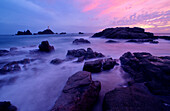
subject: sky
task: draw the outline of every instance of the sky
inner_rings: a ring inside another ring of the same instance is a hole
[[[49,26],[55,32],[81,32],[79,31],[86,32],[97,32],[110,27],[140,27],[145,28],[145,30],[150,32],[157,33],[170,33],[170,0],[0,0],[0,34],[15,34],[19,30],[23,31],[28,29],[34,33],[45,29]]]

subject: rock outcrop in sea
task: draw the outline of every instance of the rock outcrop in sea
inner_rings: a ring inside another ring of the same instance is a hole
[[[16,35],[31,35],[33,34],[29,31],[31,30],[29,30],[22,32],[23,31],[18,31]]]
[[[94,73],[98,73],[105,70],[109,70],[113,68],[117,63],[116,64],[116,60],[114,60],[111,58],[107,58],[105,59],[101,59],[93,61],[89,61],[84,63],[83,71],[86,71]]]
[[[101,53],[95,52],[90,48],[87,48],[87,52],[85,49],[80,49],[74,50],[76,49],[72,50],[68,50],[67,55],[66,54],[67,58],[78,58],[77,62],[81,62],[85,60],[84,59],[86,60],[96,58],[100,58],[105,56]]]
[[[54,47],[48,44],[50,43],[47,41],[42,41],[40,45],[39,46],[39,51],[44,52],[49,52],[54,51]]]
[[[91,73],[89,72],[84,71],[80,71],[71,76],[66,83],[66,84],[61,94],[53,107],[51,111],[88,111],[92,110],[92,109],[98,98],[101,87],[101,83],[98,81],[93,81],[91,75]]]
[[[132,28],[126,27],[118,27],[116,28],[108,28],[100,32],[94,34],[92,37],[100,37],[112,39],[154,39],[156,38],[153,33],[148,32],[144,32],[146,31],[142,28],[136,27]]]
[[[38,34],[54,34],[54,33],[51,29],[47,29],[43,31],[39,31]]]
[[[73,44],[77,45],[80,44],[90,44],[90,41],[89,41],[85,39],[81,38],[79,39],[75,39],[73,42]]]

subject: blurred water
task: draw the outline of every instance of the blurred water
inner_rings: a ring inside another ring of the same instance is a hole
[[[128,51],[135,52],[149,52],[154,55],[159,56],[166,56],[170,55],[170,41],[160,39],[158,44],[152,44],[146,43],[142,44],[130,43],[125,43],[125,40],[116,40],[120,43],[104,43],[108,40],[104,39],[94,38],[90,38],[91,34],[85,35],[79,35],[72,34],[68,35],[43,35],[21,36],[10,36],[8,35],[4,36],[0,36],[0,49],[5,49],[9,50],[10,47],[18,47],[16,55],[0,57],[1,66],[6,63],[12,61],[17,60],[21,60],[25,58],[35,59],[37,60],[27,65],[25,69],[24,68],[19,72],[12,73],[5,75],[0,75],[0,84],[6,81],[4,85],[0,89],[0,101],[11,101],[14,105],[18,107],[19,111],[46,111],[50,110],[53,105],[54,105],[55,101],[61,93],[66,81],[67,81],[68,77],[72,75],[78,71],[81,71],[84,63],[73,63],[74,60],[65,62],[59,65],[54,65],[50,64],[50,60],[57,58],[64,59],[68,50],[73,49],[86,48],[90,47],[95,51],[103,53],[105,55],[114,59],[118,59],[122,54]],[[112,70],[104,72],[97,74],[92,74],[93,80],[97,80],[101,81],[102,85],[102,89],[100,94],[100,98],[98,104],[94,109],[100,111],[101,107],[102,99],[105,93],[124,83],[124,79],[121,76],[123,72],[120,66],[116,66]],[[48,54],[30,54],[30,50],[38,49],[38,45],[44,40],[48,40],[50,44],[55,47],[55,52]],[[73,45],[72,41],[77,38],[85,38],[89,40],[92,44],[77,45]]]

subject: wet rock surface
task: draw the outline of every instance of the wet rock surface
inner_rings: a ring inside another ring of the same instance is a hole
[[[72,50],[68,50],[67,55],[65,55],[69,58],[78,58],[77,62],[81,61],[79,62],[81,62],[85,59],[86,60],[96,58],[100,58],[105,56],[101,53],[95,52],[90,48],[87,48],[87,50],[83,49]]]
[[[153,33],[145,32],[145,30],[141,28],[136,27],[132,28],[126,27],[118,27],[116,28],[108,28],[104,30],[101,32],[95,34],[91,37],[101,37],[105,38],[118,39],[145,39],[154,38],[152,39],[158,38],[154,36]]]
[[[11,72],[20,71],[21,69],[20,64],[24,65],[27,64],[28,64],[32,61],[35,61],[32,59],[27,59],[29,58],[25,59],[22,59],[24,60],[10,62],[3,66],[0,70],[0,74],[5,74]]]
[[[49,52],[54,51],[54,47],[49,45],[49,42],[47,41],[42,41],[40,45],[39,46],[39,51],[44,52]]]
[[[61,95],[59,97],[52,109],[52,111],[90,111],[93,107],[98,98],[101,87],[101,83],[98,81],[93,81],[91,77],[91,73],[89,72],[84,71],[80,71],[70,77],[69,78],[63,90]]]
[[[164,105],[161,100],[160,100],[151,94],[150,93],[146,87],[142,84],[134,84],[133,86],[127,87],[117,88],[105,94],[104,100],[103,103],[103,111],[166,111],[166,109]]]
[[[73,42],[73,44],[77,45],[80,44],[90,44],[90,41],[89,41],[85,39],[81,38],[79,39],[75,39]]]
[[[6,102],[0,102],[0,111],[17,111],[17,108],[10,103],[9,101],[4,101]]]
[[[49,63],[56,65],[60,64],[65,61],[57,58],[55,59],[54,59]]]
[[[106,58],[108,59],[101,59],[93,61],[89,61],[84,63],[83,71],[88,71],[93,73],[97,73],[102,71],[105,70],[109,70],[113,68],[114,68],[115,64],[116,66],[116,61],[111,58]]]
[[[133,78],[134,82],[145,82],[146,85],[153,94],[160,95],[167,95],[167,97],[170,93],[170,58],[169,56],[161,57],[152,56],[150,53],[142,52],[144,53],[133,53],[127,52],[122,56],[120,57],[121,65],[121,66],[124,70],[126,72]]]

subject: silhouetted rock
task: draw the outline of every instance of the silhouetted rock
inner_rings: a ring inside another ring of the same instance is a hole
[[[54,51],[54,47],[49,45],[49,42],[47,41],[42,41],[40,45],[39,46],[39,51],[44,52],[49,52]]]
[[[89,61],[84,63],[83,71],[88,71],[89,72],[96,73],[100,72],[104,70],[109,70],[113,68],[116,64],[116,61],[111,58],[107,58],[105,59],[101,59],[93,61]]]
[[[127,42],[142,43],[147,42],[155,44],[160,43],[157,41],[152,40],[154,39],[134,39],[126,41]]]
[[[109,92],[105,94],[104,100],[103,103],[103,111],[165,111],[165,108],[161,100],[157,99],[155,96],[151,95],[145,86],[141,84],[135,84],[132,86],[123,88],[116,88],[116,89]]]
[[[63,63],[61,62],[65,61],[57,58],[53,60],[49,63],[57,65]]]
[[[105,42],[107,43],[118,43],[118,41],[109,40],[107,41]]]
[[[15,106],[11,105],[11,103],[6,101],[4,102],[0,102],[0,111],[17,111],[17,108]]]
[[[116,28],[108,28],[104,30],[101,32],[95,34],[91,37],[101,37],[105,38],[118,39],[147,39],[151,38],[154,39],[157,37],[154,37],[153,33],[145,32],[144,33],[144,29],[136,27],[132,28],[126,27],[118,27]]]
[[[45,30],[41,32],[41,31],[37,33],[40,34],[54,34],[54,32],[52,31],[53,30],[47,29]]]
[[[93,106],[96,102],[98,98],[101,87],[101,83],[98,81],[93,81],[91,77],[91,73],[89,72],[84,71],[80,71],[70,77],[69,78],[63,90],[61,95],[60,95],[58,99],[55,103],[54,108],[53,106],[52,111],[88,111],[92,110]]]
[[[28,30],[23,32],[22,31],[18,31],[16,35],[32,35],[32,33]]]
[[[90,44],[90,41],[89,41],[85,39],[81,38],[79,39],[75,39],[73,42],[73,44],[77,44],[75,45],[82,44]]]
[[[170,40],[170,36],[155,36],[160,39]]]
[[[83,34],[85,33],[79,32],[79,34]]]
[[[9,51],[7,50],[0,50],[0,56],[5,56],[9,54]]]
[[[120,57],[121,65],[125,72],[129,73],[129,75],[133,78],[134,82],[144,82],[152,93],[158,95],[169,95],[170,93],[170,86],[169,88],[170,82],[170,58],[169,56],[163,57],[159,57],[153,56],[149,53],[144,52],[142,53],[133,53],[127,52]]]
[[[66,34],[66,32],[61,32],[60,35]]]
[[[90,48],[87,48],[87,52],[85,49],[69,50],[68,51],[66,56],[69,57],[74,58],[75,57],[79,57],[77,58],[82,57],[81,59],[84,59],[83,58],[87,60],[89,59],[96,58],[100,58],[105,56],[101,53],[96,52],[92,52],[94,51]],[[80,60],[82,61],[84,60]]]

